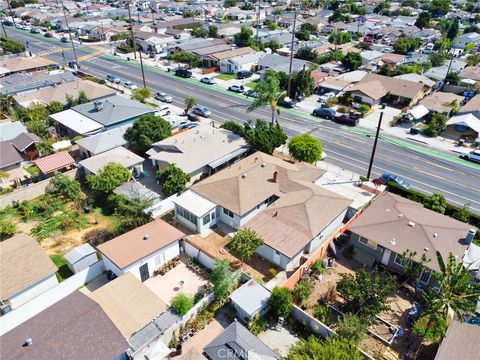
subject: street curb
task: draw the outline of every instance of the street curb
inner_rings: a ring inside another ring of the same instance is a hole
[[[424,144],[429,145],[429,143],[425,141],[421,140],[411,137],[407,137],[407,139],[417,142]]]

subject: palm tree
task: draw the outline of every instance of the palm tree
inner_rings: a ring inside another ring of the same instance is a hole
[[[197,105],[197,101],[192,97],[187,97],[186,99],[185,97],[184,103],[186,107],[185,112],[186,115],[190,109],[194,106]]]
[[[286,92],[280,90],[280,83],[277,77],[273,76],[266,76],[263,80],[258,83],[255,89],[256,95],[257,96],[248,108],[247,111],[250,112],[261,106],[269,104],[272,112],[271,119],[272,126],[275,122],[275,114],[280,114],[280,110],[278,108],[278,102],[282,100],[286,96]]]
[[[456,258],[450,253],[448,257],[448,261],[446,265],[441,255],[438,251],[436,252],[440,273],[433,274],[439,285],[439,291],[430,291],[425,294],[426,312],[432,318],[439,314],[443,319],[447,320],[449,316],[451,310],[461,322],[464,313],[471,314],[474,312],[480,292],[480,282],[473,283],[471,274],[468,268],[464,266],[460,261],[458,264]]]

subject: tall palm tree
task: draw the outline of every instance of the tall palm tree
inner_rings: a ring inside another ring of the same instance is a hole
[[[439,285],[439,291],[430,291],[425,295],[426,309],[426,314],[433,316],[439,315],[447,320],[451,310],[461,322],[464,313],[471,314],[474,312],[480,292],[480,283],[471,281],[472,276],[468,268],[464,266],[461,262],[457,262],[456,258],[450,253],[448,257],[448,261],[446,265],[441,255],[438,251],[436,252],[440,273],[433,274]]]
[[[271,118],[271,124],[273,125],[275,122],[275,114],[280,114],[280,110],[278,108],[278,102],[282,100],[286,96],[286,92],[280,89],[280,83],[277,77],[273,76],[266,76],[263,80],[258,83],[255,89],[256,97],[255,99],[248,108],[246,112],[250,112],[261,106],[269,104],[272,113]]]
[[[186,107],[185,112],[186,115],[190,109],[194,106],[197,105],[197,100],[192,97],[187,97],[186,99],[185,97],[184,103]]]

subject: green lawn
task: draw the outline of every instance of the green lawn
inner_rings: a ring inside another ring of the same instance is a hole
[[[216,75],[215,78],[216,78],[227,81],[229,80],[236,79],[236,75],[234,74],[218,74],[220,75]]]
[[[58,270],[56,273],[57,278],[59,282],[61,282],[67,278],[73,275],[73,274],[69,268],[68,268],[66,260],[63,255],[56,254],[58,255],[50,255],[50,258],[58,268]]]
[[[38,167],[34,165],[30,165],[30,166],[24,168],[32,177],[36,177],[40,175],[39,169]]]
[[[246,82],[245,86],[251,88],[251,89],[255,89],[258,83],[259,82],[252,81],[247,83]]]

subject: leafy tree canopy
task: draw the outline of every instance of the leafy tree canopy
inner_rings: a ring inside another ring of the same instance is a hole
[[[255,252],[258,247],[264,242],[261,236],[253,230],[249,228],[245,228],[237,231],[229,244],[229,246],[242,260],[246,259],[250,259]]]
[[[230,268],[230,264],[228,260],[224,260],[214,259],[214,265],[212,271],[210,275],[210,279],[214,287],[214,291],[217,298],[222,299],[226,298],[232,290],[235,283],[238,278],[238,274],[233,274]]]
[[[141,152],[144,152],[150,148],[153,143],[163,140],[171,135],[171,125],[161,117],[150,114],[144,114],[139,119],[134,122],[133,126],[127,129],[126,133],[124,134],[124,138],[129,142],[132,147]]]
[[[77,201],[81,200],[84,196],[82,192],[80,183],[76,180],[72,179],[67,176],[63,174],[58,173],[50,180],[50,184],[52,192],[64,197],[72,201]]]
[[[353,71],[358,69],[362,64],[362,59],[359,53],[352,52],[348,52],[341,61],[344,66]]]
[[[270,296],[269,303],[271,310],[276,317],[283,317],[285,320],[290,315],[291,309],[293,305],[293,296],[290,290],[282,287],[277,286],[273,288]]]
[[[246,131],[246,139],[248,143],[256,150],[264,152],[268,154],[273,154],[274,149],[286,143],[287,137],[283,130],[277,121],[275,125],[271,125],[262,120],[257,120],[255,126],[251,128]]]
[[[304,134],[296,136],[291,139],[288,145],[289,152],[292,157],[300,161],[304,161],[312,164],[321,159],[322,147],[320,141],[314,137],[309,134]]]
[[[191,177],[190,174],[185,173],[179,168],[173,164],[169,164],[164,170],[160,170],[157,172],[157,176],[162,186],[162,190],[167,197],[176,193],[184,191],[186,188],[186,184],[190,181]]]
[[[99,193],[109,193],[119,186],[130,180],[131,176],[130,172],[126,168],[119,164],[114,162],[109,163],[95,175],[91,174],[87,175],[87,182],[92,190]]]

